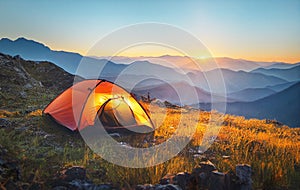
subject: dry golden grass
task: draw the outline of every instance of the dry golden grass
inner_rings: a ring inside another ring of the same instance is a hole
[[[0,118],[12,117],[19,116],[19,112],[17,111],[12,111],[4,110],[0,110]]]
[[[27,116],[32,117],[42,116],[43,112],[43,110],[39,109],[34,111],[33,111],[28,114]]]
[[[221,171],[225,171],[234,170],[236,164],[243,163],[251,165],[255,175],[253,175],[255,187],[260,188],[268,187],[273,185],[287,187],[293,182],[294,178],[299,179],[299,173],[295,172],[295,166],[299,167],[300,161],[300,129],[293,129],[286,126],[280,126],[275,122],[269,122],[265,120],[251,119],[246,119],[240,116],[222,115],[216,112],[200,112],[196,110],[172,109],[163,110],[157,106],[151,114],[154,123],[162,123],[155,132],[155,136],[166,140],[174,134],[177,128],[181,128],[177,135],[184,136],[191,134],[190,130],[195,130],[193,134],[191,143],[188,148],[194,148],[203,145],[203,139],[204,135],[211,136],[218,134],[216,141],[211,146],[208,151],[212,156],[213,161]],[[229,156],[229,159],[224,159],[223,156]],[[195,128],[190,125],[195,125]]]
[[[39,109],[21,117],[17,112],[0,111],[0,117],[11,117],[22,126],[26,123],[30,128],[21,132],[8,129],[0,130],[1,137],[0,144],[22,152],[15,156],[22,161],[21,166],[24,178],[32,173],[42,181],[46,181],[56,173],[59,167],[81,165],[86,167],[88,175],[93,181],[101,183],[111,182],[127,189],[133,188],[136,184],[153,183],[158,183],[161,178],[168,173],[172,174],[184,171],[191,172],[203,158],[210,159],[221,172],[234,171],[236,164],[242,163],[251,165],[253,172],[254,189],[271,189],[276,187],[294,189],[300,186],[300,174],[297,170],[300,166],[300,129],[294,129],[283,126],[277,126],[276,122],[267,122],[266,120],[248,119],[239,116],[223,115],[216,112],[205,112],[193,109],[175,108],[163,108],[156,105],[146,105],[153,122],[157,128],[154,134],[156,143],[160,143],[176,135],[176,138],[191,138],[190,143],[175,157],[161,164],[152,167],[135,169],[123,167],[107,162],[88,148],[80,138],[72,133],[67,136],[68,131],[61,126],[56,126],[54,122],[46,120]],[[218,134],[216,139],[205,153],[196,153],[197,148],[205,144],[204,137],[213,137]],[[50,138],[43,135],[35,135],[38,128],[48,131]],[[41,146],[45,141],[57,148]],[[55,168],[49,170],[49,159]],[[46,155],[41,159],[36,155]]]

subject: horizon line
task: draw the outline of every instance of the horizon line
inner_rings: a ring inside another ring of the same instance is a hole
[[[291,64],[295,64],[300,63],[300,60],[296,61],[297,62],[284,61],[274,60],[270,60],[266,57],[265,60],[261,59],[253,59],[238,57],[226,56],[222,55],[208,56],[191,56],[176,54],[162,54],[142,55],[135,56],[131,55],[119,55],[115,56],[111,55],[87,55],[87,53],[79,52],[78,52],[74,50],[69,50],[57,48],[54,48],[47,44],[38,40],[30,38],[27,38],[23,36],[18,36],[20,37],[17,37],[13,40],[11,38],[7,37],[2,37],[0,40],[6,39],[6,40],[14,41],[12,42],[22,39],[24,39],[28,41],[33,41],[33,42],[41,44],[53,51],[60,51],[72,53],[76,53],[82,56],[87,57],[101,58],[104,57],[117,57],[136,58],[140,58],[144,57],[153,58],[158,58],[166,56],[181,57],[188,57],[190,58],[203,60],[207,59],[226,58],[230,59],[246,61],[257,62],[282,63]]]

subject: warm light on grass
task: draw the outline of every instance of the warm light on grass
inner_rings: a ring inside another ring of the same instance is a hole
[[[16,122],[16,129],[26,126],[26,130],[13,130],[4,128],[0,129],[0,144],[13,152],[19,152],[14,156],[22,162],[22,175],[24,180],[33,175],[37,180],[44,181],[51,177],[61,168],[66,166],[81,165],[87,167],[87,175],[93,180],[98,183],[110,182],[126,189],[134,188],[136,184],[158,183],[161,178],[168,173],[173,174],[184,171],[191,172],[203,158],[209,159],[222,172],[234,171],[236,164],[242,163],[251,165],[253,172],[252,176],[254,189],[273,188],[277,187],[288,188],[300,187],[299,172],[295,168],[300,166],[300,129],[294,129],[283,126],[279,126],[274,122],[268,122],[264,120],[252,119],[247,120],[243,117],[227,115],[224,116],[216,112],[201,112],[191,109],[177,108],[179,109],[163,108],[153,105],[150,113],[154,124],[160,123],[154,134],[157,143],[164,142],[176,133],[179,138],[191,138],[191,142],[175,157],[162,164],[146,168],[135,169],[118,166],[104,160],[89,149],[82,140],[79,134],[69,131],[40,115],[42,110],[36,110],[24,115],[18,115],[13,112],[1,111],[2,117],[8,117]],[[216,140],[205,153],[197,152],[198,146],[202,144],[203,138],[206,132],[214,133],[220,129]],[[191,128],[188,127],[198,121],[193,135],[189,136]],[[49,164],[56,167],[49,168]],[[218,127],[218,123],[223,125]],[[175,132],[180,127],[180,131]]]

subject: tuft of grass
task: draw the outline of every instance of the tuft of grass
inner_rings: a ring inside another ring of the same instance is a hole
[[[43,112],[41,109],[37,109],[37,110],[30,112],[27,116],[31,117],[35,117],[42,116]]]
[[[12,111],[4,110],[0,110],[0,118],[15,117],[20,115],[19,111]]]

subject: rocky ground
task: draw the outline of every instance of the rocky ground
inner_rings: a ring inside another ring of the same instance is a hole
[[[47,102],[55,97],[59,93],[64,90],[68,87],[72,85],[74,78],[72,75],[67,73],[53,64],[48,62],[42,62],[38,63],[30,61],[26,61],[17,56],[13,57],[6,55],[0,53],[0,91],[0,98],[1,96],[0,103],[1,109],[17,111],[24,111],[29,109],[34,110],[33,106],[38,106],[41,108],[43,108]]]
[[[242,189],[244,190],[251,189],[251,168],[247,165],[238,165],[236,168],[236,174],[232,173],[224,173],[217,171],[216,167],[209,161],[205,161],[200,163],[199,167],[195,168],[191,173],[182,172],[175,174],[168,174],[161,179],[159,184],[150,184],[138,185],[134,188],[137,190],[175,190],[196,189],[225,190],[237,190]],[[83,167],[74,166],[76,167],[71,167],[62,171],[55,177],[51,183],[53,189],[91,189],[95,190],[110,189],[119,189],[112,184],[94,184],[86,175],[86,171]]]

